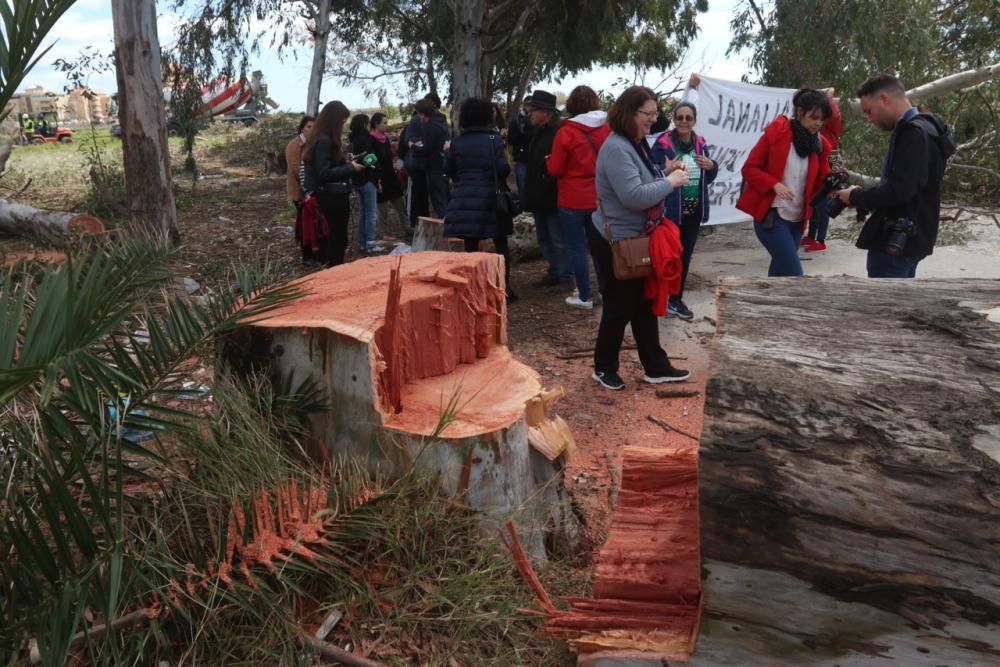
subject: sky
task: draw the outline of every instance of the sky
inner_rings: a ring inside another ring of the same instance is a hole
[[[50,64],[59,58],[73,61],[84,48],[89,47],[103,53],[110,53],[114,47],[110,0],[77,0],[76,4],[57,23],[44,44],[53,47],[24,80],[22,88],[39,85],[51,90],[60,91],[68,85],[65,76]],[[709,4],[710,10],[698,16],[699,36],[689,50],[683,71],[696,71],[723,79],[738,80],[747,71],[746,57],[725,57],[725,51],[729,42],[729,24],[732,8],[737,0],[711,0]],[[304,110],[312,46],[303,46],[281,60],[273,53],[264,51],[251,60],[251,69],[259,69],[263,72],[270,96],[286,111]],[[629,70],[596,69],[580,76],[536,84],[537,88],[568,93],[575,85],[582,84],[609,91],[619,91],[623,86],[616,81],[623,76],[632,77]],[[335,80],[329,79],[323,82],[321,100],[341,99],[351,109],[377,106],[376,99],[366,99],[360,88],[345,87]],[[167,3],[161,0],[158,29],[161,47],[168,48],[175,38],[179,17],[164,10]],[[117,89],[114,72],[92,75],[90,85],[95,91],[111,93]],[[407,91],[402,88],[391,99],[417,98],[427,91]],[[662,73],[649,73],[641,83],[654,85],[661,81]]]

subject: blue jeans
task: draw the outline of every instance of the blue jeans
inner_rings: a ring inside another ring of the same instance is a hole
[[[519,196],[523,197],[528,168],[527,163],[515,162],[514,167],[516,182]]]
[[[792,222],[782,219],[775,213],[773,217],[774,222],[772,227],[766,228],[761,224],[754,221],[753,225],[757,237],[771,255],[768,276],[773,277],[804,276],[804,274],[798,254],[798,250],[802,235],[802,224],[798,222]]]
[[[377,202],[377,189],[374,182],[367,182],[360,186],[356,187],[360,207],[357,237],[357,246],[359,250],[364,251],[375,249]]]
[[[569,271],[565,241],[559,214],[555,212],[551,213],[534,213],[536,236],[543,255],[549,264],[547,272],[549,276],[569,283],[573,278]]]
[[[567,258],[577,286],[579,298],[584,301],[590,301],[592,297],[590,284],[588,250],[587,227],[592,226],[591,217],[594,210],[559,208],[559,214],[566,243]]]
[[[882,251],[869,250],[867,257],[867,270],[869,278],[915,278],[917,265],[924,257],[891,256]]]
[[[829,214],[830,197],[825,197],[813,208],[812,215],[809,222],[808,236],[818,242],[825,243],[828,230],[830,217]]]

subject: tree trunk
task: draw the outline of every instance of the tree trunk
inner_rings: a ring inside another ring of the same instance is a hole
[[[482,38],[482,29],[487,10],[487,0],[466,0],[457,4],[455,12],[455,41],[452,72],[453,108],[469,97],[482,97],[485,89],[483,78],[483,64],[484,52]]]
[[[9,137],[0,138],[0,178],[4,173],[6,164],[10,156],[13,145],[13,139]]]
[[[173,194],[160,63],[161,54],[157,33],[155,0],[112,0],[112,8],[123,156],[129,207],[130,226],[138,233],[156,239],[168,238],[174,245],[180,242]]]
[[[75,214],[71,213],[42,210],[25,205],[0,199],[0,233],[12,236],[22,237],[55,244],[63,242],[68,226],[69,220],[73,218]]]
[[[331,25],[330,17],[332,0],[320,0],[317,4],[315,27],[313,32],[314,38],[314,49],[307,94],[307,104],[306,113],[315,117],[319,112],[320,95],[323,77],[325,73],[326,55]]]
[[[850,642],[894,643],[897,639],[875,636],[865,619],[844,611],[847,605],[875,607],[931,631],[949,624],[953,643],[983,653],[984,662],[996,661],[996,647],[974,646],[970,636],[954,629],[975,624],[996,627],[1000,619],[1000,360],[1000,282],[969,280],[868,280],[839,277],[826,279],[726,279],[719,287],[719,324],[708,385],[700,461],[702,549],[709,571],[748,567],[758,596],[766,600],[741,610],[743,621],[796,634],[802,618],[828,634],[823,641],[848,646]],[[756,574],[763,571],[803,584],[801,598],[785,597]],[[707,615],[747,592],[738,580],[728,592],[706,593]],[[803,664],[799,658],[785,655],[788,664]]]
[[[995,64],[981,67],[946,76],[931,82],[920,85],[907,91],[907,97],[915,105],[937,96],[962,90],[991,80],[1000,74],[1000,62]],[[859,99],[850,99],[848,107],[857,113],[861,112]]]
[[[426,67],[425,67],[429,92],[440,97],[440,93],[438,91],[438,84],[434,64],[431,43],[425,43],[425,47]]]

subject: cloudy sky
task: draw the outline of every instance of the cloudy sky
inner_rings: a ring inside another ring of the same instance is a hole
[[[113,33],[109,0],[78,0],[56,25],[45,44],[55,43],[53,48],[23,82],[22,87],[40,85],[51,90],[62,90],[67,84],[65,76],[49,64],[58,58],[72,60],[87,46],[106,54],[113,49]],[[700,36],[690,50],[683,71],[694,70],[720,78],[738,80],[746,71],[746,57],[726,59],[725,50],[729,41],[729,21],[734,0],[715,0],[710,3],[710,11],[699,16]],[[251,61],[251,68],[263,70],[270,96],[285,110],[298,111],[304,109],[311,54],[311,48],[302,48],[281,60],[271,53],[263,52]],[[575,85],[585,83],[599,89],[619,91],[618,78],[632,76],[627,70],[608,70],[600,69],[581,76],[538,85],[554,91],[568,92]],[[340,99],[353,108],[377,105],[375,99],[366,99],[361,90],[348,88],[331,79],[323,84],[322,100]],[[160,13],[158,24],[161,47],[169,47],[174,39],[178,17],[169,13]],[[116,89],[114,73],[92,76],[90,83],[95,90],[111,93]],[[662,75],[652,72],[646,76],[644,83],[654,85],[660,82]],[[404,90],[400,89],[395,98],[411,97]],[[160,7],[164,12],[167,4],[161,0]]]

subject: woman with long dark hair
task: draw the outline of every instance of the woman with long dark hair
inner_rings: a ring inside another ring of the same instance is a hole
[[[597,273],[603,277],[601,289],[603,306],[597,339],[595,343],[593,379],[607,389],[622,390],[626,386],[619,374],[619,355],[626,326],[630,325],[644,373],[643,381],[653,384],[681,381],[689,377],[689,372],[672,366],[659,341],[658,319],[654,313],[652,301],[645,296],[645,278],[625,280],[614,277],[611,242],[639,236],[661,222],[664,199],[676,189],[689,183],[686,168],[677,169],[665,176],[653,163],[646,138],[658,115],[655,93],[646,88],[635,85],[624,91],[611,108],[607,118],[611,133],[600,149],[596,165],[596,189],[598,210],[592,216],[592,225],[587,228],[591,252]]]
[[[470,98],[461,103],[459,114],[460,135],[452,140],[450,149],[446,157],[445,172],[454,182],[454,191],[448,205],[444,221],[444,236],[464,238],[466,252],[476,252],[482,239],[492,239],[497,252],[504,257],[507,298],[510,302],[517,298],[510,286],[510,255],[508,237],[513,231],[513,222],[509,216],[505,219],[497,214],[497,190],[504,187],[510,170],[504,151],[504,142],[493,123],[494,108],[487,99]]]
[[[362,253],[375,253],[381,250],[376,241],[377,193],[378,168],[367,168],[354,177],[355,190],[358,194],[359,216],[356,243],[358,251]],[[351,119],[348,139],[350,152],[360,160],[365,154],[376,154],[375,142],[369,131],[370,117],[365,114],[357,114]]]
[[[359,162],[348,162],[342,143],[344,125],[351,112],[342,102],[334,101],[326,104],[317,117],[312,133],[303,148],[302,159],[304,169],[303,178],[303,188],[307,195],[315,196],[330,228],[329,236],[321,249],[321,259],[328,267],[343,264],[348,240],[348,227],[350,215],[350,195],[352,188],[351,177],[365,169]]]
[[[830,143],[818,133],[825,121],[832,116],[832,108],[825,92],[812,89],[801,89],[793,96],[793,117],[778,116],[766,129],[748,156],[742,170],[745,188],[737,203],[737,208],[753,217],[755,234],[770,254],[769,276],[803,276],[803,271],[798,252],[805,225],[812,213],[811,201],[820,190],[829,170]]]

